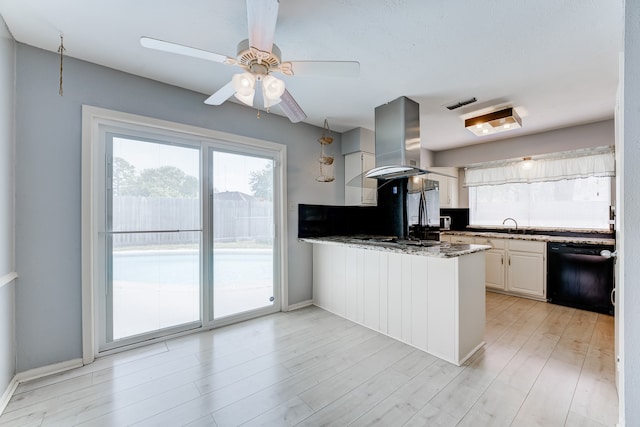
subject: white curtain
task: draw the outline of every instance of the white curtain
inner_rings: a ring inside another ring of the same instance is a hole
[[[510,183],[528,183],[592,177],[610,177],[615,176],[615,159],[613,147],[600,147],[598,148],[581,150],[534,157],[526,160],[520,159],[472,165],[465,168],[465,186],[469,187],[485,185],[496,185]]]

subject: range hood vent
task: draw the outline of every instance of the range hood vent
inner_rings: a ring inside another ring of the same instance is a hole
[[[384,105],[375,108],[375,135],[376,167],[366,172],[365,177],[385,180],[420,175],[430,172],[420,168],[420,137],[419,104],[406,97],[401,97]]]

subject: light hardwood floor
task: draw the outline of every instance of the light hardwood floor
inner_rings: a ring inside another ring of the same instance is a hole
[[[487,293],[486,345],[460,368],[315,307],[269,316],[99,359],[95,363],[65,373],[21,384],[0,418],[1,426],[123,426],[131,424],[145,426],[256,426],[260,425],[449,426],[528,425],[551,426],[614,426],[617,420],[617,396],[614,382],[613,317],[510,296]]]

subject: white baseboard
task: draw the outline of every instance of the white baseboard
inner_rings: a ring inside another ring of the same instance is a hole
[[[11,398],[15,392],[19,384],[24,382],[59,373],[83,366],[82,358],[78,358],[71,360],[33,369],[16,374],[7,386],[7,388],[0,398],[0,416],[3,413]]]
[[[65,371],[83,366],[83,362],[82,358],[78,358],[67,361],[41,367],[17,373],[15,377],[18,383],[22,383],[47,376],[63,372]]]
[[[306,301],[302,301],[302,302],[291,305],[288,306],[286,311],[291,311],[303,308],[309,306],[313,304],[313,302],[312,300],[308,300]]]
[[[15,376],[9,383],[5,391],[0,398],[0,414],[1,416],[10,400],[13,395],[19,384]]]

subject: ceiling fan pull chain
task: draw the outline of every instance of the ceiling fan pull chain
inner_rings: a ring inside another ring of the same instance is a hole
[[[58,50],[59,55],[60,53],[60,67],[59,86],[59,92],[60,96],[63,96],[63,52],[66,50],[63,43],[63,36],[61,33],[60,38],[61,41]]]

